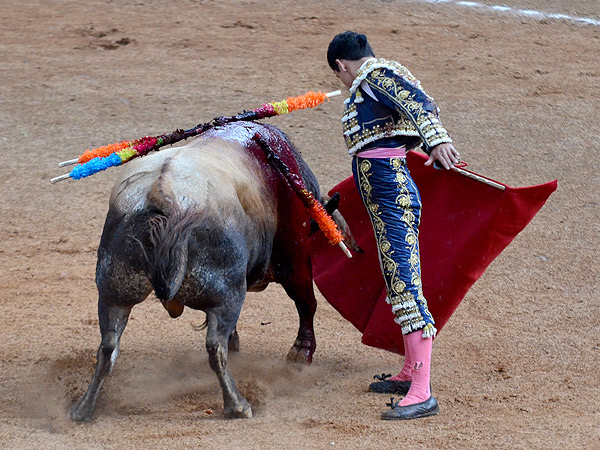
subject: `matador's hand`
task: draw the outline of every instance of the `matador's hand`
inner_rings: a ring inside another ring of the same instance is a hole
[[[452,166],[460,161],[460,155],[451,143],[441,143],[434,147],[431,152],[429,158],[425,163],[426,167],[430,165],[436,160],[440,162],[445,169],[449,170]]]

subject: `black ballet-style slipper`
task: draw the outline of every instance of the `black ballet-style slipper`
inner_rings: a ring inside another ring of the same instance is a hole
[[[392,398],[390,403],[386,404],[392,409],[383,412],[381,415],[381,420],[408,420],[427,417],[438,414],[439,410],[439,406],[435,397],[431,396],[429,399],[423,402],[405,406],[399,406],[397,402]]]
[[[369,392],[391,394],[406,395],[410,388],[411,382],[409,381],[401,381],[387,380],[387,378],[391,377],[391,374],[384,374],[380,375],[375,375],[373,378],[380,381],[371,383],[369,386]]]

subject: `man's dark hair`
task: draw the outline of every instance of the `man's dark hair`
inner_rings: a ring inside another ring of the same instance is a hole
[[[327,58],[329,66],[335,71],[339,71],[336,62],[337,59],[355,60],[359,60],[364,57],[375,56],[365,35],[351,31],[346,31],[335,36],[330,43],[327,52]]]

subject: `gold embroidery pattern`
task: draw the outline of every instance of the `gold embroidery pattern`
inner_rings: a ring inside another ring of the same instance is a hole
[[[429,112],[423,109],[421,103],[415,101],[411,92],[397,85],[394,80],[386,75],[386,71],[391,71],[395,75],[407,81],[416,88],[421,90],[421,82],[415,78],[409,70],[397,62],[380,59],[370,61],[359,71],[350,89],[351,96],[345,102],[343,125],[344,138],[350,155],[354,157],[355,153],[366,145],[379,139],[397,136],[418,136],[422,138],[428,149],[444,142],[453,142],[435,114]],[[371,127],[365,124],[359,125],[359,120],[350,120],[357,116],[357,104],[361,103],[364,99],[359,88],[362,81],[366,81],[370,86],[388,97],[397,104],[400,115],[399,119],[383,126],[379,124]],[[426,96],[430,101],[434,101],[432,97]]]
[[[372,71],[376,69],[383,68],[391,70],[394,74],[407,80],[417,88],[421,89],[421,83],[406,67],[395,61],[389,61],[382,58],[378,58],[380,59],[368,61],[363,68],[357,71],[357,75],[352,85],[349,90],[351,94],[357,91],[358,87],[369,74]]]
[[[366,145],[379,139],[401,135],[406,136],[419,136],[418,132],[407,117],[400,116],[396,123],[390,122],[384,126],[378,124],[369,128],[365,127],[360,127],[356,118],[349,119],[343,122],[343,126],[344,138],[350,155],[354,155],[357,151]],[[353,114],[352,112],[344,110],[344,116]]]
[[[367,159],[360,160],[357,171],[359,184],[364,203],[368,210],[375,233],[381,265],[388,292],[387,300],[392,306],[392,311],[396,316],[395,321],[401,325],[403,335],[423,328],[423,336],[427,337],[435,335],[434,321],[427,309],[427,304],[422,292],[421,280],[419,270],[417,219],[411,207],[412,203],[410,192],[407,186],[409,180],[404,171],[405,160],[398,158],[392,158],[389,163],[396,173],[395,179],[398,184],[399,194],[396,198],[396,204],[403,212],[401,220],[407,225],[405,240],[410,251],[408,262],[410,267],[412,285],[416,287],[418,300],[425,308],[426,320],[422,315],[413,293],[406,289],[406,285],[399,275],[399,267],[392,257],[394,251],[391,244],[387,238],[386,226],[381,217],[380,206],[372,199],[372,187],[369,181],[371,164]]]
[[[419,130],[419,134],[426,143],[429,148],[433,147],[443,142],[452,142],[447,132],[435,114],[425,110],[421,102],[414,100],[414,94],[396,83],[392,78],[388,77],[383,69],[376,69],[371,72],[365,80],[371,87],[392,99],[392,100],[409,121],[413,130]],[[427,97],[432,101],[432,97]]]

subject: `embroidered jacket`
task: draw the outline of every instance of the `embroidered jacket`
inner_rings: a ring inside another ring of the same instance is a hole
[[[438,109],[433,99],[421,89],[421,83],[401,64],[383,59],[367,61],[359,70],[350,90],[350,97],[346,100],[342,120],[343,132],[349,154],[354,156],[358,151],[376,147],[394,147],[405,146],[408,150],[422,143],[424,149],[427,153],[438,144],[452,141],[438,118]],[[368,92],[369,88],[378,100],[373,99]]]

